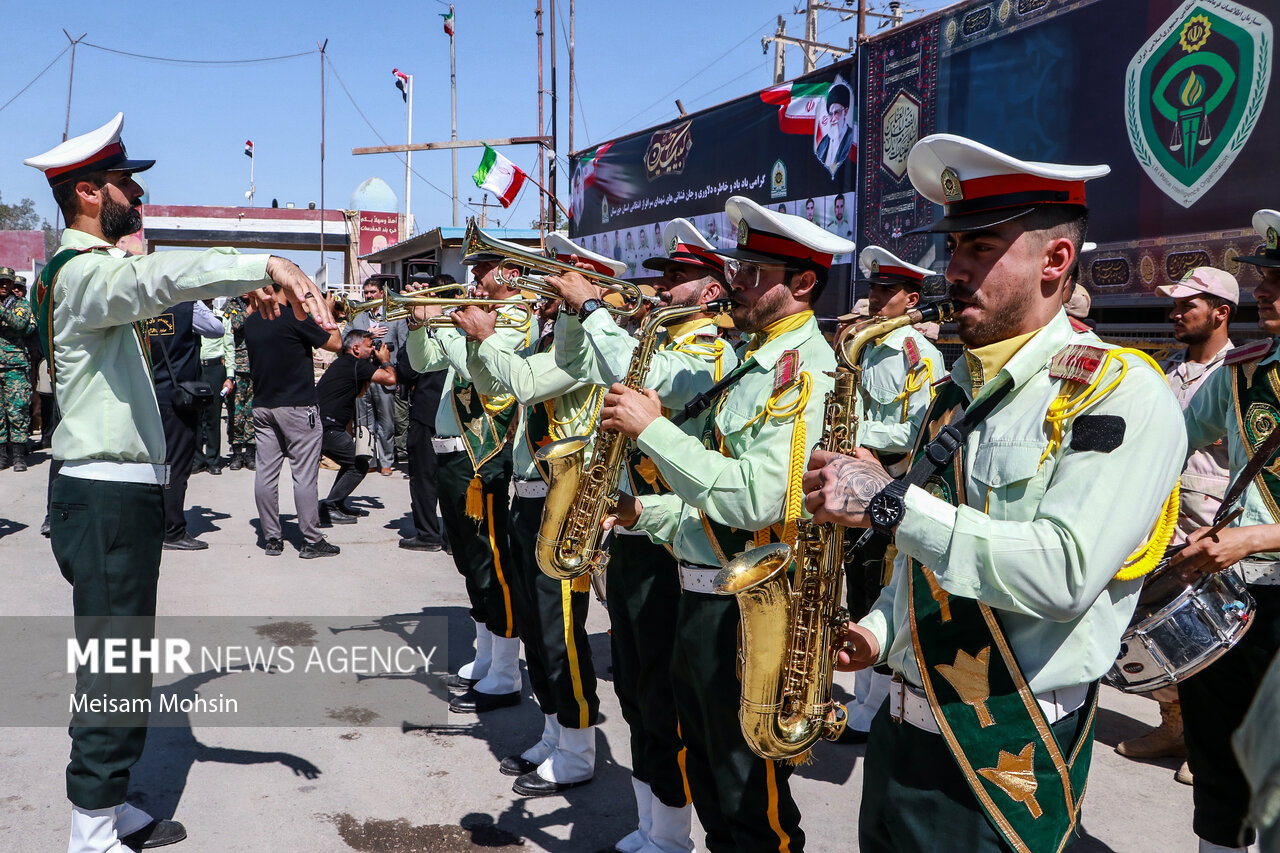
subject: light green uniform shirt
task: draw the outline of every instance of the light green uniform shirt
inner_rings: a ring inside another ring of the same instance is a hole
[[[229,378],[234,373],[235,357],[234,339],[230,321],[225,315],[217,311],[213,311],[223,327],[225,333],[220,337],[211,337],[199,336],[200,346],[200,358],[202,362],[217,358],[222,361]]]
[[[857,400],[856,413],[859,418],[857,444],[872,450],[906,454],[911,450],[932,399],[931,384],[945,373],[944,359],[938,349],[922,334],[909,325],[895,330],[864,352],[862,380]],[[908,340],[913,341],[920,360],[913,369],[908,352]],[[906,394],[908,378],[913,375],[917,387],[912,393]]]
[[[104,248],[73,257],[61,270],[53,286],[53,356],[57,400],[63,417],[52,438],[53,457],[63,460],[105,460],[159,465],[164,462],[166,445],[149,366],[132,323],[159,315],[168,307],[186,301],[244,293],[270,283],[265,270],[269,255],[242,255],[229,247],[200,251],[168,251],[127,257],[92,235],[70,228],[64,230],[60,249]]]
[[[456,379],[461,378],[464,383],[471,384],[473,380],[468,364],[467,338],[463,332],[455,327],[431,329],[425,327],[408,332],[406,344],[412,368],[420,374],[448,368],[436,416],[435,433],[438,438],[460,437],[460,430],[454,409],[452,394]],[[529,345],[535,334],[532,323],[524,328],[498,328],[494,336],[505,346],[514,349]]]
[[[1232,367],[1225,366],[1207,377],[1191,399],[1183,413],[1191,451],[1203,448],[1222,438],[1226,439],[1229,469],[1233,478],[1248,465],[1249,458],[1238,423],[1231,385]],[[1255,480],[1249,483],[1238,506],[1244,511],[1230,526],[1237,527],[1274,524],[1280,522],[1269,510]],[[1257,363],[1255,381],[1260,381],[1264,369],[1280,360],[1280,349],[1276,349]],[[1267,558],[1280,559],[1279,553],[1261,555]]]
[[[555,349],[538,353],[536,340],[517,350],[504,348],[504,342],[496,334],[481,342],[469,342],[472,355],[469,364],[474,383],[480,394],[512,394],[521,406],[513,456],[513,475],[519,479],[538,480],[543,479],[533,458],[526,435],[529,406],[551,400],[557,424],[552,424],[553,438],[585,435],[593,437],[598,422],[604,389],[575,377],[557,365]],[[557,317],[554,334],[556,343],[561,340],[566,321],[563,313]]]
[[[759,417],[774,392],[775,370],[785,350],[798,350],[798,372],[808,374],[812,389],[801,413],[806,430],[803,453],[805,460],[822,433],[825,397],[834,384],[828,373],[835,370],[835,355],[812,317],[799,328],[779,335],[748,357],[762,369],[750,371],[727,391],[714,413],[715,423],[730,455],[704,447],[699,438],[687,434],[663,417],[651,423],[638,438],[638,447],[653,460],[674,493],[641,497],[642,512],[635,529],[642,530],[659,544],[671,544],[676,558],[695,564],[715,566],[721,564],[702,526],[699,509],[713,521],[746,531],[758,531],[783,521],[790,463],[792,435],[797,415],[784,418]],[[778,404],[784,407],[796,397],[793,389],[782,394]]]
[[[921,684],[909,629],[906,556],[933,570],[941,588],[951,595],[979,600],[996,610],[1030,688],[1036,694],[1090,683],[1110,670],[1135,608],[1142,580],[1118,581],[1113,578],[1128,556],[1145,542],[1181,471],[1187,450],[1180,409],[1163,376],[1133,354],[1120,356],[1128,370],[1115,390],[1081,414],[1118,416],[1124,420],[1123,442],[1109,452],[1072,448],[1074,419],[1067,424],[1060,446],[1041,464],[1048,441],[1045,414],[1064,383],[1049,377],[1050,360],[1071,343],[1114,349],[1091,334],[1076,334],[1062,311],[1017,351],[1000,372],[1013,377],[1014,389],[970,435],[963,450],[966,505],[957,507],[913,485],[905,495],[906,513],[894,536],[898,554],[892,582],[860,624],[873,631],[890,666],[914,686]],[[951,376],[968,397],[974,389],[967,361],[960,359]],[[1114,358],[1108,367],[1103,388],[1122,371]],[[981,388],[986,391],[996,380],[992,376]]]
[[[665,408],[680,408],[738,366],[737,354],[720,336],[714,319],[702,318],[697,320],[673,325],[661,330],[658,348],[652,359],[646,376],[645,387],[656,391]],[[606,310],[596,310],[582,323],[574,316],[565,323],[565,336],[557,338],[556,356],[559,366],[583,381],[606,386],[624,380],[639,340],[619,325]]]

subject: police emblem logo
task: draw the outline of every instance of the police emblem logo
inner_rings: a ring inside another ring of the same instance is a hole
[[[673,235],[669,241],[668,250],[668,254],[674,254],[677,250],[679,243],[678,235]]]
[[[1276,250],[1280,245],[1280,235],[1274,227],[1268,227],[1266,234],[1266,246],[1268,250]]]
[[[880,263],[878,259],[872,259],[870,262],[869,267],[873,275],[874,274],[879,273],[880,267]]]
[[[962,186],[958,173],[953,169],[949,167],[942,172],[940,177],[941,187],[946,202],[951,203],[962,201],[964,197]]]
[[[741,219],[738,223],[737,230],[737,242],[739,246],[743,246],[748,242],[749,234],[749,227],[745,219]]]

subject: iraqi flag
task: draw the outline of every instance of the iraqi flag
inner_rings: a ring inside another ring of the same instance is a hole
[[[796,83],[781,85],[762,91],[759,96],[766,103],[779,105],[779,124],[782,133],[810,136],[814,135],[816,119],[823,107],[830,83]]]
[[[405,73],[393,68],[393,75],[396,79],[395,86],[401,91],[402,99],[407,102],[409,85],[408,77]]]
[[[498,198],[504,208],[509,207],[522,187],[527,175],[511,161],[486,145],[482,161],[472,177],[478,188],[493,192]]]
[[[254,145],[251,140],[247,140],[245,144],[245,155],[251,158],[255,157],[254,156]]]

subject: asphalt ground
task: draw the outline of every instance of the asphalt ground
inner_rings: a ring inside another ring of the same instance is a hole
[[[521,705],[473,717],[443,713],[444,692],[435,674],[400,686],[421,692],[421,721],[377,719],[376,724],[254,727],[192,724],[152,729],[146,753],[134,772],[130,798],[157,816],[183,821],[190,836],[174,851],[280,851],[286,853],[518,850],[573,852],[606,850],[635,826],[627,732],[610,680],[607,611],[594,605],[588,622],[600,685],[601,715],[595,780],[562,796],[526,799],[511,792],[512,779],[497,773],[499,759],[530,746],[539,737],[543,720],[526,687]],[[341,555],[307,562],[296,557],[301,541],[292,513],[291,484],[285,478],[280,495],[288,542],[283,557],[269,558],[258,548],[252,471],[195,475],[188,491],[190,532],[211,545],[205,552],[164,552],[159,591],[159,613],[305,622],[322,613],[397,631],[419,619],[448,626],[448,669],[466,661],[472,634],[463,584],[447,554],[398,550],[397,540],[408,527],[408,484],[401,474],[368,476],[350,502],[368,513],[359,523],[326,530]],[[1158,721],[1156,703],[1104,688],[1080,839],[1072,849],[1083,853],[1193,850],[1191,790],[1172,779],[1179,761],[1134,762],[1118,756],[1112,747]],[[70,813],[63,782],[69,744],[65,714],[53,713],[46,725],[0,728],[0,845],[9,850],[56,851],[65,849]],[[48,468],[46,454],[35,454],[28,472],[0,471],[0,563],[6,580],[0,610],[4,617],[61,616],[71,616],[70,589],[57,570],[47,540],[40,535]],[[856,851],[864,747],[823,743],[791,779],[811,851]],[[30,684],[0,684],[0,692],[32,690]],[[333,480],[333,472],[321,471],[322,494]],[[839,675],[838,686],[850,689],[851,677]],[[25,653],[11,644],[4,655]]]

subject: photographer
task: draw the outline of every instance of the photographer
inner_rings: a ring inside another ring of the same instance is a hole
[[[355,523],[358,517],[347,512],[344,502],[368,473],[371,456],[357,454],[356,442],[347,429],[354,416],[356,400],[372,383],[378,386],[395,386],[397,381],[389,349],[381,340],[375,341],[368,331],[352,329],[345,334],[342,352],[328,367],[316,386],[323,431],[321,453],[340,466],[328,497],[320,503],[320,526]]]

